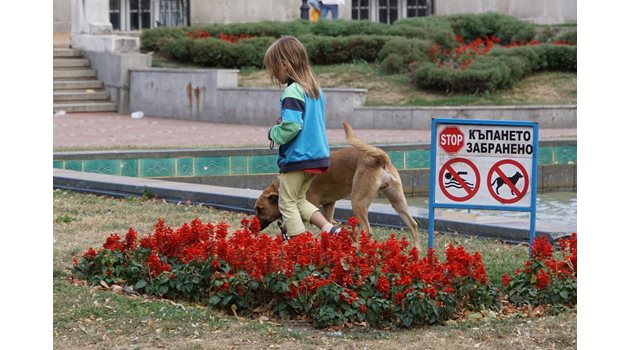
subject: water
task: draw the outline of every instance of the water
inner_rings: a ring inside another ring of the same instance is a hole
[[[573,227],[577,227],[577,192],[550,192],[548,193],[537,193],[536,218],[538,222],[561,224]],[[442,210],[468,212],[473,214],[493,216],[498,216],[510,218],[517,218],[529,220],[529,212],[504,211],[467,209],[439,209]],[[409,206],[424,208],[428,208],[429,204],[429,197],[408,197],[407,199]],[[379,198],[374,202],[383,203],[388,203],[387,199],[383,198]]]

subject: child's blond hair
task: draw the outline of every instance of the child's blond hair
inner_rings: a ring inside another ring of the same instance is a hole
[[[263,62],[270,75],[272,82],[281,85],[279,78],[279,72],[284,69],[289,78],[301,85],[304,89],[307,95],[313,98],[319,98],[319,93],[318,84],[311,68],[307,52],[302,43],[296,38],[289,36],[282,36],[271,45],[266,51]]]

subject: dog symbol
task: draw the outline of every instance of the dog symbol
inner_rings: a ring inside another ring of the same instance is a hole
[[[496,182],[496,188],[495,190],[498,195],[499,193],[499,188],[505,184],[505,182],[502,177],[499,176],[494,179],[495,180],[491,183],[491,187],[495,185]],[[523,178],[523,175],[519,172],[517,171],[514,175],[508,178],[510,182],[514,185],[518,182],[520,178]],[[514,191],[511,191],[511,194],[514,195]]]

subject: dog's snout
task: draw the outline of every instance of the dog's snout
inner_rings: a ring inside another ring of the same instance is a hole
[[[268,220],[263,218],[258,217],[260,225],[260,231],[261,231],[268,227],[271,223],[272,222]]]

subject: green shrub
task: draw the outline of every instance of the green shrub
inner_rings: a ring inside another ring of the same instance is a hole
[[[205,39],[194,39],[191,48],[192,63],[206,67],[211,67],[232,68],[233,66],[232,62],[235,60],[236,56],[232,48],[232,44],[215,38],[209,38]]]
[[[282,35],[296,35],[309,33],[312,24],[301,20],[299,21],[286,22],[272,21],[266,21],[254,23],[242,23],[220,24],[214,24],[201,26],[191,27],[190,30],[196,30],[207,31],[213,36],[217,37],[220,33],[232,35],[236,35],[245,34],[250,36],[265,37],[278,37]]]
[[[502,45],[520,41],[527,42],[534,39],[536,35],[536,30],[535,25],[510,16],[496,13],[485,13],[483,14],[472,14],[456,15],[448,17],[454,32],[462,37],[467,42],[475,40],[477,38],[481,38],[494,36],[500,39]]]
[[[454,39],[455,33],[448,20],[448,17],[440,16],[430,16],[428,17],[414,17],[401,19],[392,24],[385,33],[391,36],[400,36],[410,38],[429,40],[439,44],[444,47],[449,48],[455,47],[456,43]]]
[[[322,36],[335,36],[333,37],[356,35],[384,35],[386,32],[389,26],[386,24],[364,20],[359,21],[355,20],[338,20],[334,21],[321,21],[313,23],[308,29],[311,34]]]
[[[172,40],[176,40],[186,36],[186,34],[189,30],[188,28],[176,27],[159,27],[155,28],[143,30],[141,36],[140,40],[141,46],[141,51],[145,52],[152,51],[159,51],[160,47],[167,42]]]
[[[554,41],[567,42],[574,44],[577,44],[577,31],[575,30],[570,30],[561,33],[554,38]]]
[[[509,88],[514,84],[515,80],[514,73],[508,64],[508,60],[490,56],[483,59],[478,59],[471,64],[469,68],[454,75],[453,91],[475,93],[473,94],[492,92],[504,88]]]
[[[433,44],[427,40],[413,39],[401,37],[393,37],[387,40],[378,54],[377,58],[380,62],[393,53],[402,57],[406,61],[413,61],[420,62],[428,60],[428,55]]]
[[[183,39],[184,42],[193,42],[187,47],[190,52],[190,60],[195,64],[206,67],[236,68],[249,66],[256,67],[262,67],[263,58],[266,48],[273,42],[274,38],[264,37],[256,38],[241,40],[234,44],[221,40],[213,38],[199,39]]]
[[[381,63],[381,69],[387,74],[399,74],[407,71],[408,67],[407,61],[404,60],[402,56],[397,54],[393,53],[387,56]]]
[[[451,91],[451,85],[452,77],[456,71],[449,69],[441,69],[434,64],[430,63],[426,63],[419,66],[419,67],[416,71],[412,73],[412,81],[415,87],[419,89],[426,89],[440,91]]]
[[[543,51],[544,57],[543,55],[544,69],[551,70],[569,72],[577,72],[577,49],[575,46],[559,45],[542,45],[546,49]]]
[[[181,62],[193,62],[192,50],[196,43],[194,39],[186,37],[182,38],[172,39],[163,41],[160,45],[161,49],[158,51],[164,52],[171,58]]]
[[[324,36],[307,35],[299,37],[307,50],[312,63],[322,65],[331,64],[348,63],[359,60],[370,62],[374,62],[388,38],[383,36],[374,36],[362,35],[343,37],[332,37]]]
[[[414,39],[400,37],[393,37],[388,39],[378,54],[377,60],[381,62],[381,69],[387,74],[396,74],[403,73],[409,70],[410,64],[415,63],[420,64],[428,61],[428,56],[432,43],[426,40]]]
[[[563,45],[546,45],[526,46],[511,48],[496,47],[485,56],[480,56],[469,65],[465,70],[443,67],[430,63],[422,64],[412,75],[412,82],[418,89],[430,89],[448,93],[457,92],[475,94],[484,93],[512,87],[514,83],[526,75],[543,70],[568,71],[577,71],[577,60],[576,47]]]

